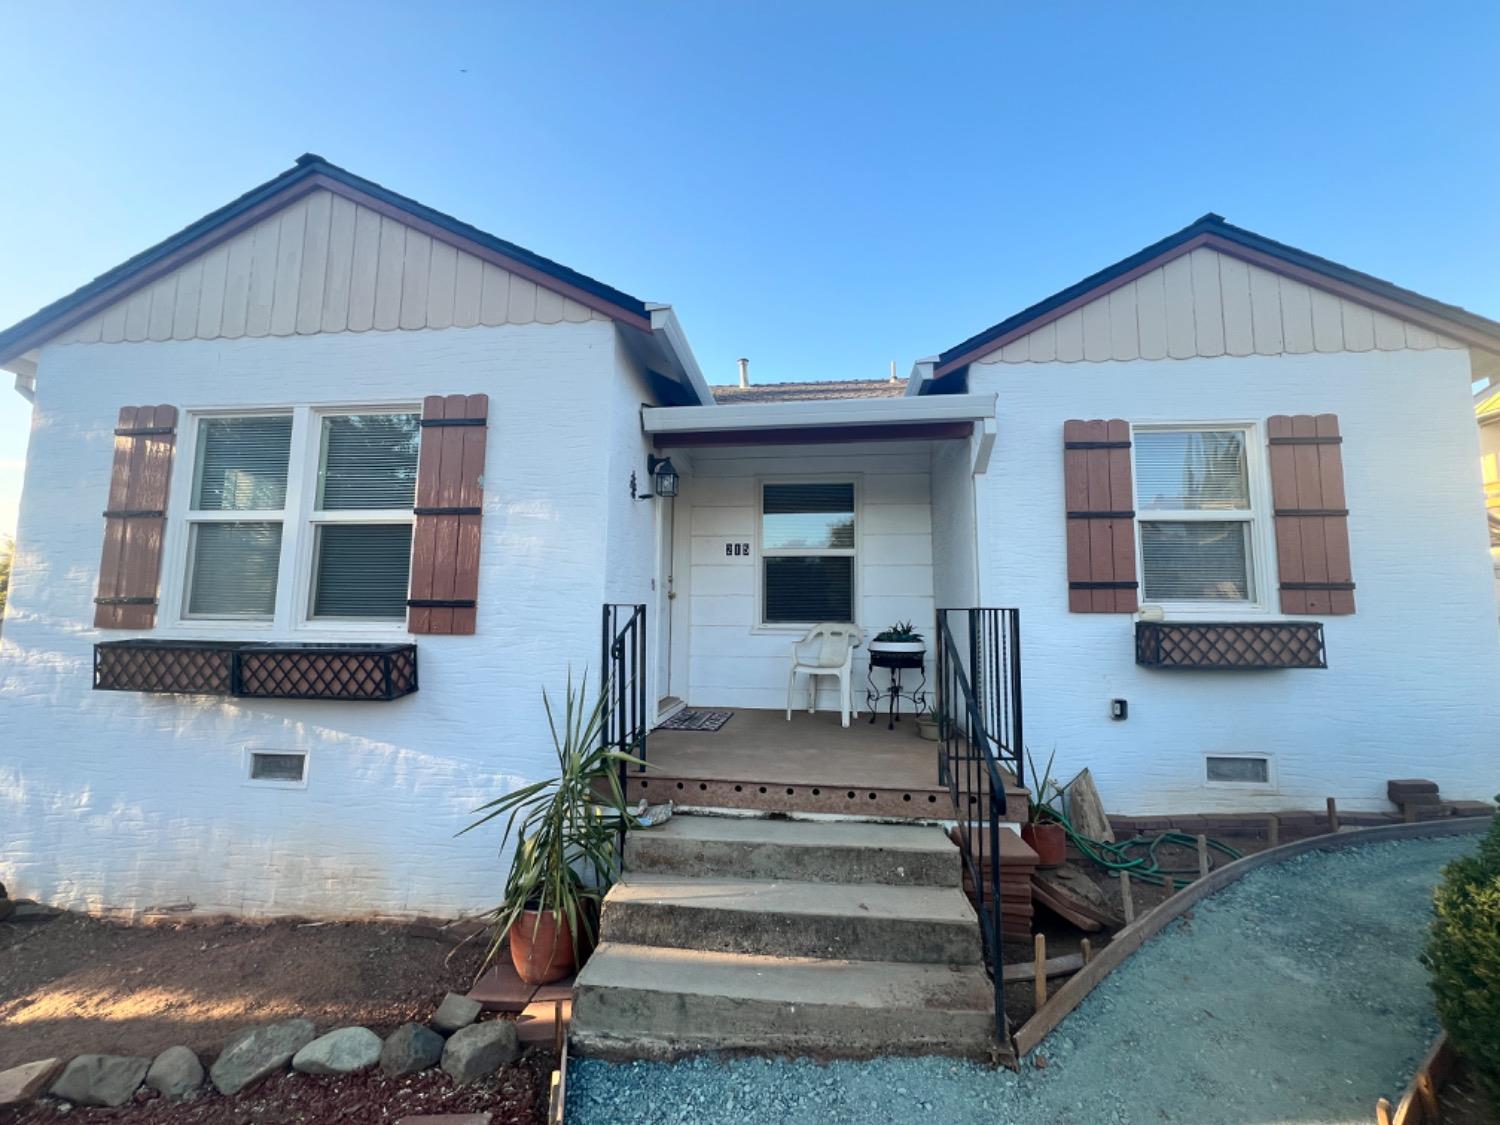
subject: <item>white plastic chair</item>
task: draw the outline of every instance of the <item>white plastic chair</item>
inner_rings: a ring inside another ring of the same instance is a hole
[[[839,679],[841,717],[843,726],[848,728],[851,712],[856,719],[859,713],[852,700],[851,673],[853,651],[862,641],[864,633],[856,626],[848,623],[826,622],[814,626],[803,638],[792,646],[792,666],[788,680],[787,719],[791,719],[794,693],[798,674],[808,676],[808,714],[815,714],[816,708],[817,677],[830,676]]]

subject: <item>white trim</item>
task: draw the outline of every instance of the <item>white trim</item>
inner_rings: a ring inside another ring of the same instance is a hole
[[[1158,605],[1168,617],[1181,620],[1263,620],[1271,611],[1271,597],[1279,588],[1274,545],[1270,538],[1272,527],[1269,465],[1260,421],[1241,419],[1178,421],[1134,421],[1130,424],[1132,503],[1135,514],[1135,550],[1140,605]],[[1200,510],[1152,510],[1149,515],[1140,507],[1139,478],[1136,463],[1136,434],[1142,432],[1176,432],[1202,430],[1240,430],[1245,432],[1246,460],[1250,509]],[[1141,522],[1243,522],[1249,524],[1247,566],[1252,596],[1247,601],[1213,600],[1166,600],[1149,598],[1146,585]]]
[[[254,788],[290,790],[305,790],[308,786],[311,765],[310,751],[245,745],[242,750],[242,786]],[[296,756],[302,758],[302,770],[300,779],[294,781],[270,778],[256,778],[252,776],[255,755]]]
[[[1203,784],[1205,788],[1228,789],[1268,793],[1279,792],[1275,755],[1271,753],[1212,751],[1204,751],[1202,755],[1203,759]],[[1210,780],[1208,776],[1208,759],[1247,759],[1265,761],[1267,769],[1267,778],[1266,782]]]
[[[835,399],[758,403],[737,403],[692,407],[643,407],[642,426],[649,435],[689,431],[721,431],[774,429],[792,427],[875,425],[949,421],[981,421],[995,418],[996,397],[993,393],[868,399]]]
[[[765,579],[764,560],[768,557],[847,557],[853,560],[851,568],[851,624],[858,626],[861,578],[859,561],[863,556],[863,473],[837,473],[833,474],[782,474],[758,475],[754,477],[754,509],[755,531],[753,564],[755,572],[755,612],[752,633],[780,633],[801,635],[820,622],[768,622],[765,618]],[[777,548],[767,550],[763,544],[764,498],[763,487],[767,484],[825,483],[850,484],[853,490],[854,544],[852,548],[797,549]]]
[[[238,406],[191,406],[183,408],[179,448],[173,464],[162,556],[159,614],[160,626],[188,636],[212,636],[228,639],[306,640],[309,635],[332,640],[406,637],[406,617],[383,619],[313,618],[311,614],[313,550],[317,527],[325,523],[415,523],[411,512],[404,510],[314,511],[321,444],[321,418],[330,415],[422,412],[420,401],[403,400],[394,402],[355,401]],[[201,420],[215,418],[288,414],[293,418],[285,505],[281,510],[207,511],[192,511]],[[283,527],[274,615],[270,618],[189,617],[185,609],[190,583],[192,525],[209,522],[278,522]]]

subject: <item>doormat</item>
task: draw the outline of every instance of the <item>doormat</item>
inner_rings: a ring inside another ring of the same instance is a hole
[[[655,729],[666,730],[708,732],[715,732],[722,728],[733,715],[734,711],[683,709]]]

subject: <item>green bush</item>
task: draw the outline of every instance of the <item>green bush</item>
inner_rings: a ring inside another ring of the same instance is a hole
[[[1475,1080],[1496,1107],[1500,1109],[1500,819],[1495,821],[1476,854],[1448,863],[1434,897],[1435,918],[1423,961],[1430,970],[1438,1014],[1455,1050],[1463,1058]]]

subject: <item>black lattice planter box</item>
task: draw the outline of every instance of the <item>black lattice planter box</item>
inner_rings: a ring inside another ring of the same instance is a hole
[[[1147,667],[1199,669],[1294,669],[1327,667],[1322,622],[1286,621],[1255,623],[1178,623],[1141,621],[1136,623],[1136,663]]]
[[[136,639],[97,643],[94,652],[94,690],[233,696],[269,699],[309,699],[359,701],[389,701],[418,690],[416,645],[410,644],[274,644],[250,642],[184,641]]]

